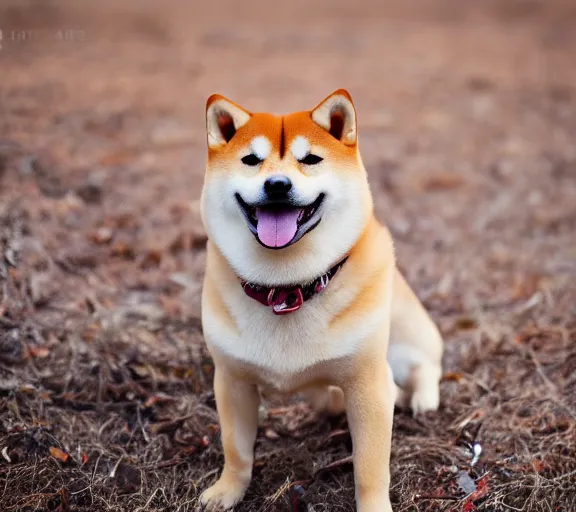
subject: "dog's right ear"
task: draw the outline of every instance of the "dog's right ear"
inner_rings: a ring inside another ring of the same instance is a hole
[[[207,137],[208,147],[212,149],[225,145],[232,139],[238,129],[248,122],[252,114],[233,102],[218,94],[212,94],[208,99],[206,105],[206,117]]]
[[[348,146],[354,146],[357,142],[357,129],[356,112],[350,94],[344,89],[340,89],[335,91],[319,103],[311,112],[312,120],[339,141]]]

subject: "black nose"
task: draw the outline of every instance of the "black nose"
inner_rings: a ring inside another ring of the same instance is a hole
[[[288,194],[292,187],[292,184],[289,178],[285,176],[272,176],[265,181],[264,185],[264,189],[269,199],[282,199],[286,198]]]

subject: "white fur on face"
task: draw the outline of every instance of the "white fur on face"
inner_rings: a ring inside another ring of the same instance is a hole
[[[254,138],[250,144],[250,148],[254,155],[258,157],[261,160],[265,160],[270,155],[271,151],[271,143],[266,137],[261,135]]]
[[[359,237],[366,223],[369,210],[365,207],[370,201],[369,191],[362,173],[349,173],[327,172],[309,178],[298,172],[288,173],[299,203],[311,204],[322,191],[327,195],[322,206],[322,219],[318,227],[311,231],[293,246],[282,250],[294,253],[295,258],[283,259],[280,265],[270,254],[270,250],[261,247],[250,231],[235,199],[237,192],[246,203],[253,204],[262,199],[263,184],[266,174],[256,176],[251,178],[238,173],[231,176],[225,173],[215,174],[203,187],[203,217],[210,239],[229,262],[239,276],[248,281],[271,286],[286,285],[296,282],[309,282],[323,273],[346,254]],[[304,245],[309,250],[301,250]]]
[[[293,141],[291,145],[291,151],[294,156],[297,160],[303,160],[310,152],[311,146],[309,141],[304,136],[298,135]]]

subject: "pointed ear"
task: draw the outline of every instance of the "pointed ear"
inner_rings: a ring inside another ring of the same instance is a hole
[[[311,116],[313,121],[327,131],[334,137],[346,145],[355,145],[357,141],[357,133],[356,112],[350,95],[345,89],[339,89],[332,93],[314,108],[311,112]]]
[[[218,94],[213,94],[208,99],[206,105],[206,116],[207,138],[209,148],[215,148],[227,144],[235,134],[238,129],[248,122],[252,114],[233,102]]]

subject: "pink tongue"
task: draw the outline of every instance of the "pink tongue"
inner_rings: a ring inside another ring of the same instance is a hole
[[[281,247],[289,243],[294,237],[298,228],[297,222],[300,211],[299,209],[281,210],[273,210],[257,208],[256,212],[257,220],[257,231],[260,241],[267,246],[272,247]]]

